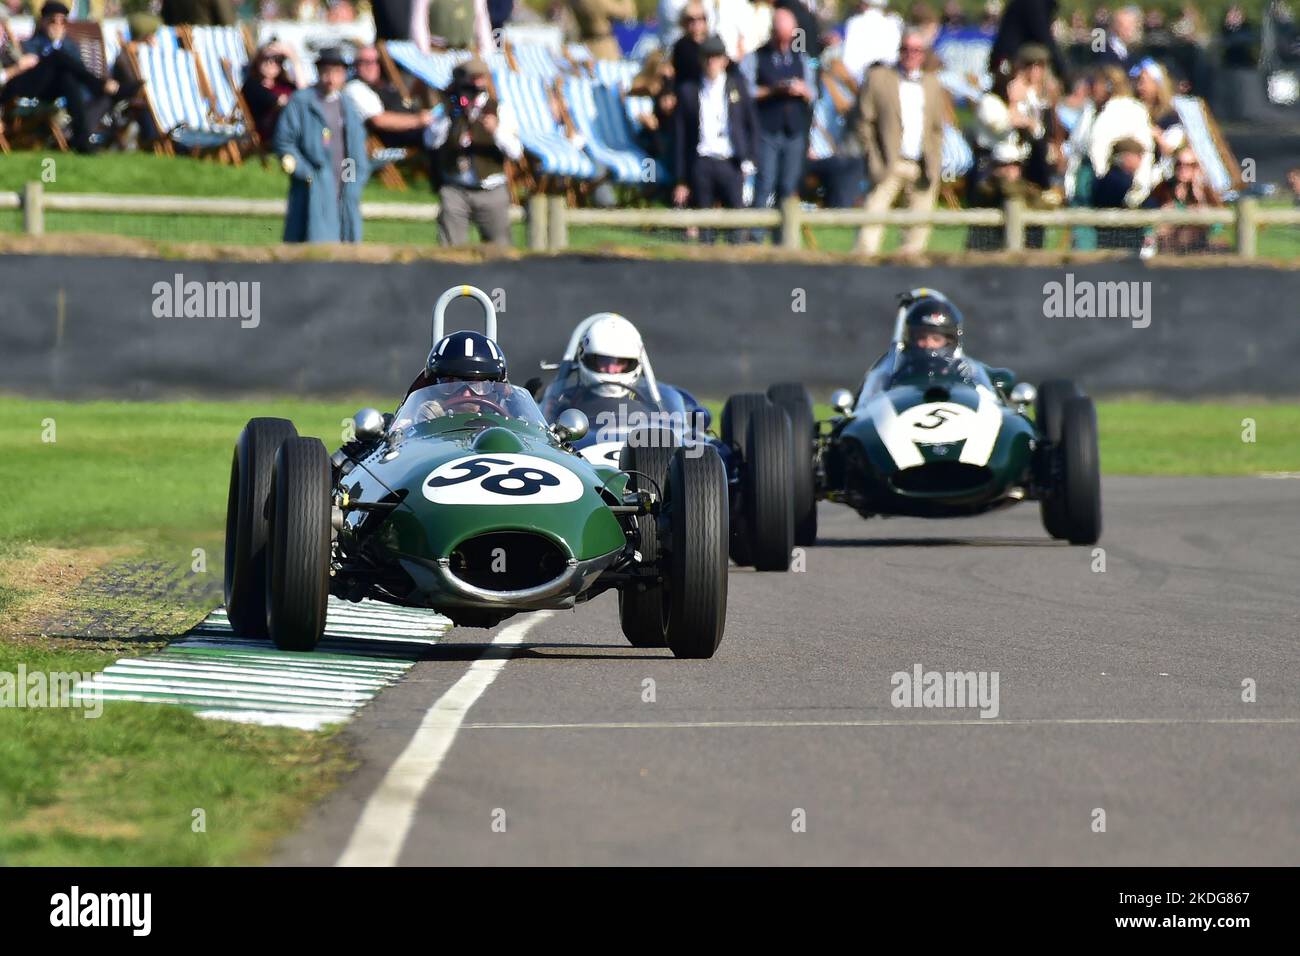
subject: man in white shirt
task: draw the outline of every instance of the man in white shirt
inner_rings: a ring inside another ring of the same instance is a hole
[[[936,74],[922,71],[929,49],[920,33],[909,29],[902,38],[897,67],[879,66],[870,71],[859,98],[857,127],[852,131],[862,146],[873,188],[866,201],[867,211],[886,211],[902,196],[910,210],[933,210],[940,182],[945,95]],[[880,251],[884,231],[882,226],[865,226],[859,232],[858,251],[874,255]],[[902,252],[923,253],[930,227],[913,227],[905,232]]]
[[[846,20],[844,33],[842,61],[857,83],[861,84],[868,68],[875,63],[896,64],[904,26],[902,18],[898,14],[887,10],[887,0],[861,0],[859,7],[860,12]]]
[[[719,204],[724,208],[744,208],[744,175],[753,171],[758,141],[758,127],[753,100],[744,76],[731,68],[722,39],[712,35],[701,44],[702,77],[699,83],[688,82],[679,87],[677,108],[674,113],[676,140],[674,204],[681,206],[689,201],[694,208],[707,209]]]

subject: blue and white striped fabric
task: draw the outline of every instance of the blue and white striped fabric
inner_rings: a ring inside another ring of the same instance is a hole
[[[467,50],[453,50],[437,53],[423,53],[412,41],[388,41],[385,45],[387,51],[398,67],[416,77],[432,88],[442,89],[450,84],[453,70],[456,65],[469,59],[472,54]]]
[[[513,44],[512,51],[520,72],[532,76],[547,80],[554,79],[561,71],[561,66],[557,59],[558,54],[543,44]]]
[[[217,128],[209,118],[210,106],[200,89],[196,61],[192,53],[178,47],[140,45],[135,48],[142,79],[163,131],[186,148],[208,148],[221,145],[242,134],[242,127]]]
[[[809,157],[813,162],[832,158],[836,153],[844,132],[846,121],[836,110],[833,98],[823,81],[819,97],[814,102],[812,126],[810,132]]]
[[[160,47],[171,49],[178,49],[180,46],[178,35],[174,27],[170,26],[159,26],[155,32],[156,43]]]
[[[591,63],[593,59],[591,52],[584,44],[578,43],[571,43],[566,45],[565,50],[568,59],[575,63]]]
[[[1207,180],[1221,198],[1233,191],[1233,181],[1212,134],[1203,99],[1192,96],[1176,96],[1173,100],[1173,105],[1183,127],[1187,140],[1206,175]]]
[[[941,159],[941,175],[945,182],[953,182],[963,177],[974,165],[974,156],[970,146],[959,129],[950,124],[945,124],[942,140]]]
[[[118,26],[119,21],[115,19],[105,20],[102,24],[102,31],[105,55],[105,63],[110,73],[121,51],[124,36],[129,39],[129,30],[124,21]]]
[[[508,70],[498,70],[493,74],[497,92],[501,101],[510,104],[516,115],[524,148],[538,160],[544,173],[557,176],[590,179],[595,177],[596,169],[591,159],[571,143],[557,124],[551,110],[544,83],[539,79]]]
[[[654,99],[649,96],[635,96],[623,95],[622,100],[624,113],[633,130],[641,130],[644,125],[641,118],[654,113]]]
[[[596,162],[608,168],[619,183],[638,185],[648,181],[660,182],[666,174],[665,170],[645,153],[634,141],[618,91],[585,77],[567,77],[564,83],[565,100],[577,129],[586,139],[586,151]]]
[[[594,62],[594,70],[596,79],[601,83],[615,88],[620,92],[626,92],[641,69],[640,62],[629,60],[599,60]]]
[[[235,83],[241,83],[248,58],[242,34],[237,26],[194,26],[192,30],[193,46],[212,89],[217,115],[224,117],[234,116],[237,105],[236,93],[228,78],[223,63],[229,63]]]

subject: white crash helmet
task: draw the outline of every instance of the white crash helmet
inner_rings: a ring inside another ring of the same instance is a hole
[[[643,346],[641,337],[635,326],[623,316],[613,313],[601,313],[593,318],[580,343],[576,355],[580,383],[600,395],[614,397],[635,387],[642,374]]]

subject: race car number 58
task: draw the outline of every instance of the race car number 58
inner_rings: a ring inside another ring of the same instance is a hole
[[[534,456],[511,453],[495,453],[466,456],[444,463],[429,474],[422,486],[423,494],[429,501],[440,504],[484,505],[535,504],[559,504],[577,500],[583,493],[583,484],[576,474],[553,462]]]

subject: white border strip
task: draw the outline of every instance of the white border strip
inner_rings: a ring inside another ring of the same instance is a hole
[[[463,676],[428,709],[411,739],[366,803],[347,846],[337,861],[336,866],[392,866],[396,864],[413,822],[417,804],[451,747],[468,711],[492,683],[508,661],[509,655],[489,657],[485,654],[474,661]],[[532,628],[550,616],[550,612],[538,612],[498,632],[489,646],[518,645]]]

